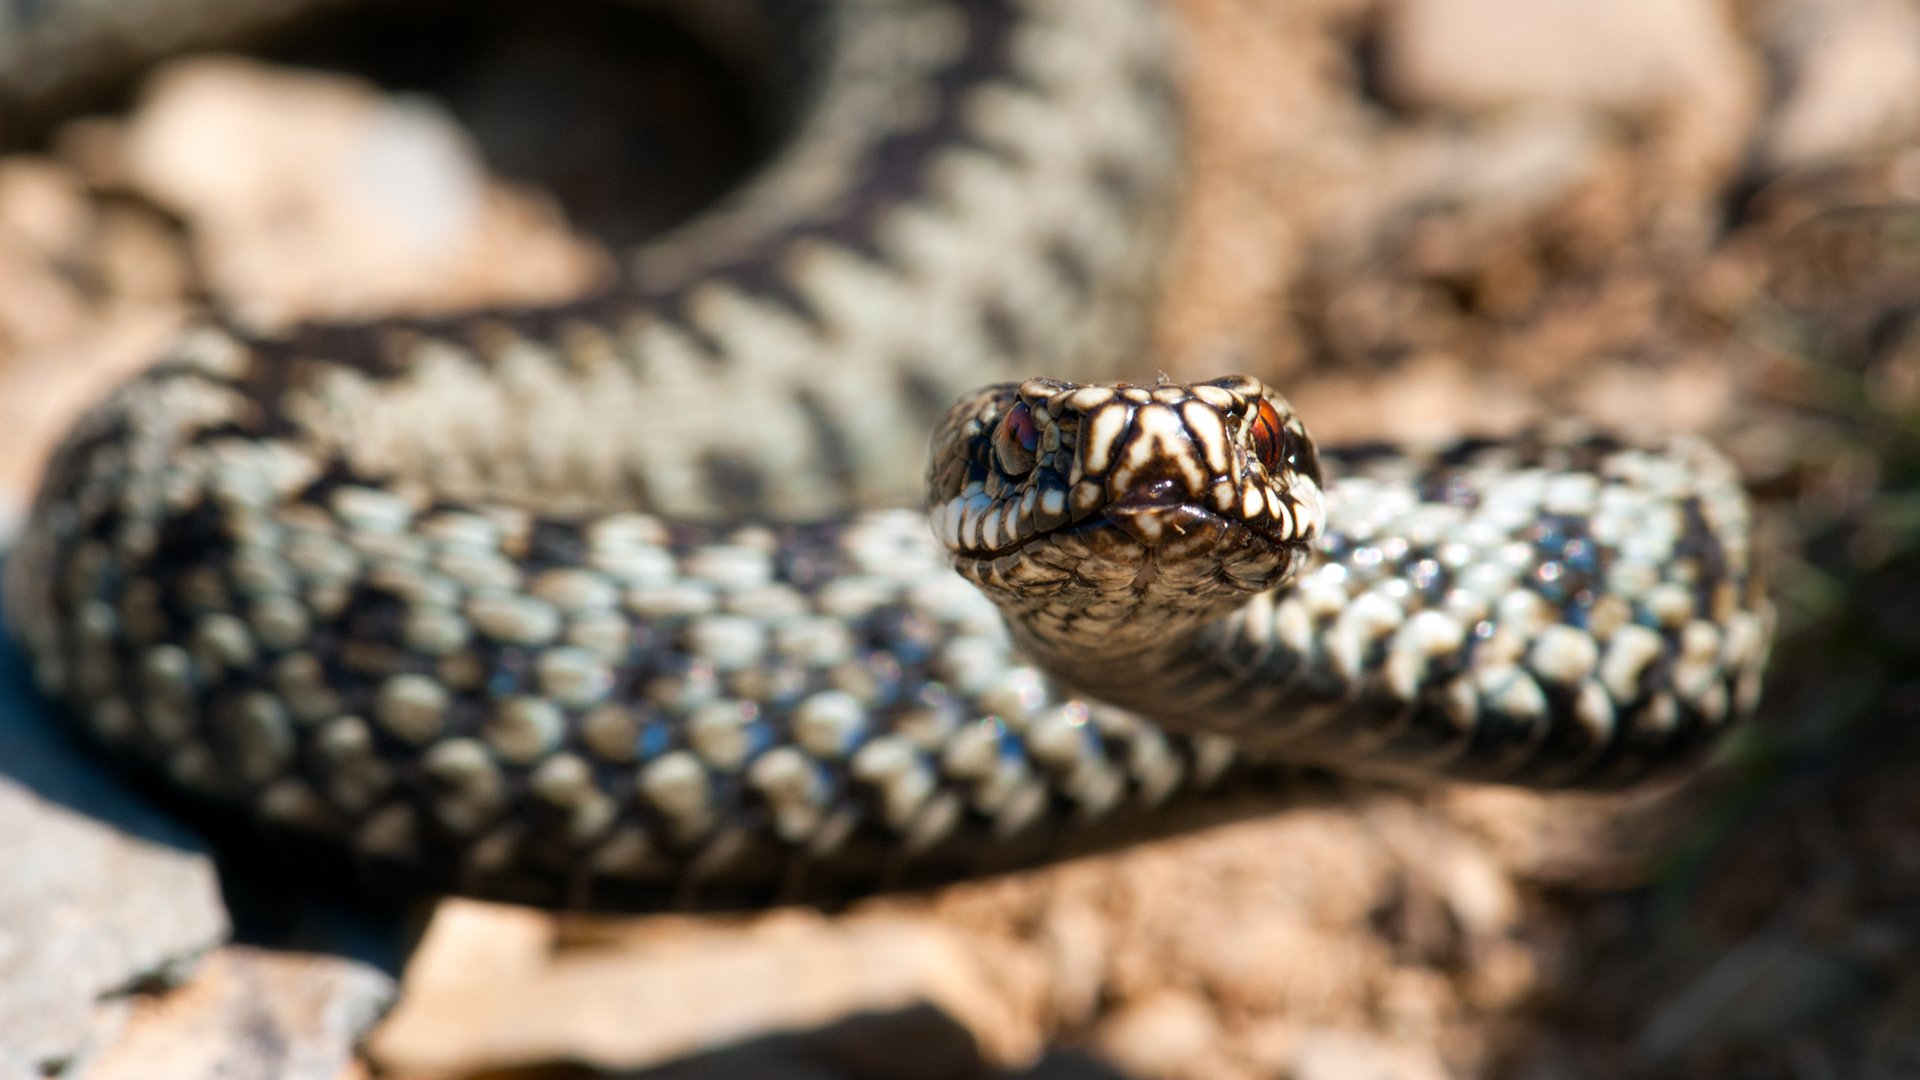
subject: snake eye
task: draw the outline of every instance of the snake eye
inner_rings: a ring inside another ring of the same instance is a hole
[[[1252,422],[1251,443],[1257,457],[1269,473],[1277,473],[1285,466],[1289,448],[1284,425],[1270,402],[1262,399]]]
[[[1252,422],[1251,440],[1255,453],[1270,475],[1288,469],[1316,485],[1323,483],[1317,450],[1308,436],[1285,425],[1271,404],[1263,399]]]
[[[1023,475],[1032,470],[1036,462],[1036,450],[1039,440],[1039,432],[1026,402],[1019,402],[1010,410],[995,431],[992,442],[1001,468],[1010,475]]]

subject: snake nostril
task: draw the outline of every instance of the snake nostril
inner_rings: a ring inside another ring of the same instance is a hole
[[[1028,405],[1022,401],[1014,406],[995,430],[993,443],[997,459],[1002,469],[1010,475],[1025,475],[1035,467],[1039,433]]]
[[[1187,493],[1177,480],[1169,478],[1163,478],[1135,488],[1125,495],[1124,502],[1131,506],[1143,506],[1172,505],[1186,501]]]

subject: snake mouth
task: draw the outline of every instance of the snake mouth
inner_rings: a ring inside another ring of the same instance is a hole
[[[947,543],[956,561],[987,562],[1022,556],[1042,547],[1069,547],[1114,562],[1151,568],[1156,562],[1188,557],[1203,552],[1264,556],[1284,561],[1311,541],[1285,532],[1272,521],[1249,521],[1230,513],[1220,513],[1189,498],[1173,481],[1163,480],[1126,493],[1079,520],[1028,535],[1010,537],[997,544]],[[948,515],[934,514],[936,531]],[[964,513],[955,517],[964,523]]]
[[[1141,489],[1137,489],[1108,504],[1092,527],[1109,525],[1122,531],[1147,548],[1159,548],[1202,533],[1241,528],[1256,539],[1280,548],[1303,546],[1307,542],[1285,530],[1271,518],[1255,521],[1212,510],[1189,499],[1174,480],[1161,480]]]

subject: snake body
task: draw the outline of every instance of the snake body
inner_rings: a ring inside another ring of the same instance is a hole
[[[1749,557],[1747,509],[1732,469],[1696,442],[1649,450],[1576,437],[1466,446],[1421,456],[1383,449],[1318,453],[1283,398],[1244,377],[1185,387],[1101,383],[1137,354],[1179,159],[1166,24],[1150,0],[772,0],[736,6],[796,41],[794,134],[764,172],[714,210],[628,255],[619,288],[573,305],[254,336],[210,317],[84,418],[56,454],[7,579],[7,612],[45,687],[106,750],[200,799],[243,807],[266,830],[320,839],[366,868],[484,895],[595,907],[734,906],[844,897],[1018,866],[1285,797],[1282,764],[1552,784],[1618,784],[1687,758],[1753,702],[1770,627]],[[13,41],[86,41],[89,12],[59,3]],[[59,49],[0,50],[0,83],[20,89]],[[1093,384],[1027,380],[1035,367]]]

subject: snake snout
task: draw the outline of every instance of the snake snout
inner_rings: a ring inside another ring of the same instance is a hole
[[[1155,548],[1165,543],[1192,535],[1216,518],[1190,501],[1191,496],[1176,480],[1164,479],[1138,488],[1111,502],[1103,512],[1104,519],[1122,530],[1146,547]]]

